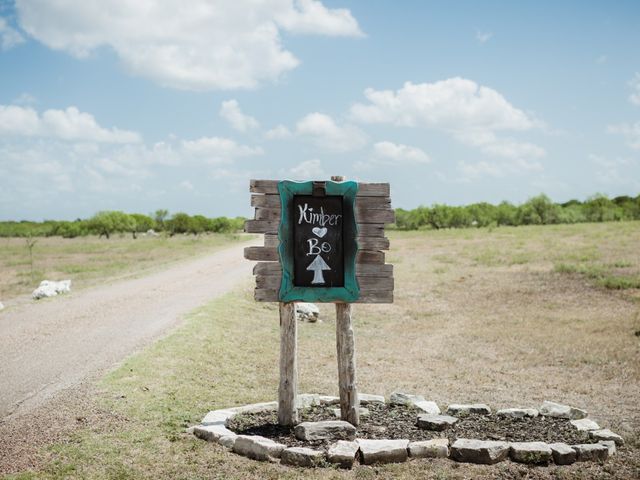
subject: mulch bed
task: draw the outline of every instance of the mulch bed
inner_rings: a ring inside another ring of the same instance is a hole
[[[455,425],[441,432],[420,429],[416,425],[417,416],[422,413],[411,407],[383,404],[370,404],[365,407],[370,411],[369,416],[360,416],[360,425],[357,430],[357,438],[368,439],[406,439],[415,441],[446,437],[452,442],[459,438],[468,438],[482,440],[500,440],[512,442],[524,441],[563,442],[568,444],[591,443],[587,433],[579,431],[567,420],[541,416],[534,418],[513,419],[491,415],[470,415],[461,417]],[[332,442],[322,441],[300,441],[294,435],[293,428],[279,426],[277,422],[277,412],[271,412],[237,415],[229,421],[228,428],[239,434],[263,436],[288,446],[304,446],[326,450]],[[332,410],[337,406],[313,406],[299,411],[300,421],[337,420]]]

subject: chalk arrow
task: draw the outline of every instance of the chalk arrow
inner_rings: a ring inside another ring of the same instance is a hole
[[[321,284],[325,283],[323,275],[323,270],[331,270],[331,269],[320,255],[317,255],[313,261],[305,270],[314,272],[314,277],[311,283],[314,284]]]

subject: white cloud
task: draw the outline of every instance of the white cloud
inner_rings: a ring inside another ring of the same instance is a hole
[[[235,99],[230,99],[232,100],[223,101],[219,112],[220,116],[226,120],[234,129],[243,132],[252,129],[257,128],[259,125],[258,121],[254,118],[243,113],[238,103]]]
[[[65,51],[82,59],[102,46],[111,47],[132,74],[148,78],[164,86],[190,90],[253,88],[266,81],[275,81],[284,73],[296,67],[299,63],[295,56],[283,47],[280,35],[281,30],[294,33],[336,36],[362,36],[358,23],[347,9],[327,9],[321,2],[312,0],[237,0],[231,1],[191,0],[186,8],[182,0],[149,0],[142,2],[124,2],[120,0],[21,0],[17,4],[20,25],[26,32],[52,49]]]
[[[607,130],[609,133],[622,135],[625,139],[628,146],[633,149],[640,150],[640,122],[636,122],[635,124],[622,123],[622,124],[608,126]]]
[[[414,84],[408,81],[398,91],[386,90],[380,91],[369,88],[363,93],[370,103],[365,104],[357,103],[350,108],[350,118],[363,123],[386,123],[398,126],[432,128],[444,131],[462,143],[479,148],[489,155],[509,158],[536,157],[544,156],[545,152],[543,148],[533,144],[509,138],[499,138],[495,132],[508,130],[513,131],[525,131],[540,127],[541,123],[523,111],[513,106],[498,92],[490,88],[479,85],[471,80],[456,77],[432,83]]]
[[[178,186],[182,189],[189,191],[195,190],[193,185],[190,181],[186,180],[183,180]]]
[[[640,162],[629,158],[622,158],[618,157],[613,159],[594,154],[590,154],[588,158],[596,166],[595,177],[599,183],[607,185],[625,185],[635,189],[640,188],[640,173],[638,169]]]
[[[479,42],[483,44],[493,37],[493,33],[489,32],[483,32],[477,29],[476,34],[476,38]]]
[[[11,102],[16,105],[21,105],[25,106],[34,105],[38,102],[37,101],[36,97],[26,92],[22,93]]]
[[[88,113],[81,112],[75,107],[69,107],[64,110],[58,110],[52,109],[44,111],[41,115],[32,108],[13,105],[0,105],[0,136],[8,135],[19,136],[35,136],[68,140],[76,140],[93,142],[116,143],[135,143],[141,141],[140,135],[135,132],[115,128],[107,129],[100,126],[92,115]]]
[[[526,160],[521,158],[508,161],[489,161],[483,160],[476,162],[468,162],[462,161],[457,163],[457,169],[462,175],[461,181],[470,181],[484,176],[497,177],[504,177],[508,175],[515,175],[533,172],[539,172],[543,170],[542,164],[536,161]]]
[[[413,147],[402,144],[397,144],[387,141],[378,142],[373,145],[374,156],[382,162],[390,164],[412,163],[425,164],[430,162],[429,156],[422,150],[416,147]]]
[[[10,26],[4,18],[0,17],[0,50],[6,51],[24,42],[25,40],[23,36],[17,30]]]
[[[294,0],[294,7],[283,10],[276,18],[277,23],[287,30],[293,33],[304,34],[315,34],[337,36],[364,36],[357,22],[348,9],[327,9],[320,1],[314,0]]]
[[[307,115],[298,121],[296,125],[296,133],[301,136],[308,137],[319,147],[334,151],[341,152],[356,150],[365,146],[367,142],[367,138],[364,132],[355,126],[348,124],[339,125],[328,115],[315,112]]]
[[[297,180],[322,179],[327,177],[319,159],[313,159],[304,161],[288,170],[288,173],[292,179]]]
[[[292,135],[291,131],[285,126],[280,124],[272,129],[268,130],[265,134],[265,138],[270,140],[283,139],[291,137]]]
[[[629,101],[636,106],[640,106],[640,73],[636,73],[633,79],[629,83],[633,91],[632,92],[629,97]]]
[[[259,155],[263,154],[262,148],[258,147],[250,147],[245,145],[241,145],[231,139],[218,137],[203,137],[196,140],[182,142],[182,148],[187,154],[206,159],[209,164],[230,163],[236,158]]]

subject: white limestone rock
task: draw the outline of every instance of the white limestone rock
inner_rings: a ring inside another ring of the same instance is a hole
[[[325,456],[323,452],[303,447],[290,447],[282,451],[281,456],[281,463],[285,465],[304,467],[315,467],[319,466],[323,463]]]
[[[557,465],[569,465],[574,463],[577,459],[577,452],[566,443],[553,443],[548,445],[551,449],[554,462]]]
[[[449,455],[449,440],[445,438],[423,441],[409,442],[408,448],[409,456],[415,458],[447,458]]]
[[[426,400],[424,401],[417,401],[412,404],[418,410],[425,413],[434,415],[438,415],[442,412],[435,402]]]
[[[360,418],[361,417],[365,417],[370,415],[370,411],[366,408],[362,407],[358,409],[359,413]],[[341,409],[339,408],[335,408],[331,410],[333,414],[336,418],[341,418]]]
[[[319,308],[315,304],[311,303],[301,302],[297,302],[295,305],[296,316],[297,320],[310,323],[315,323],[319,321],[319,317],[320,313]]]
[[[624,439],[619,435],[615,433],[608,429],[601,429],[597,430],[591,430],[589,433],[590,437],[596,440],[603,441],[614,441],[617,446],[621,446],[624,445]]]
[[[229,410],[222,409],[208,412],[203,419],[201,423],[203,426],[220,424],[225,425],[228,419],[229,419],[236,415],[236,412]]]
[[[233,446],[233,452],[246,457],[262,461],[273,461],[273,459],[280,457],[282,452],[286,447],[286,446],[264,437],[258,436],[238,435]]]
[[[61,294],[70,292],[71,286],[71,280],[54,281],[44,280],[40,283],[39,287],[34,290],[32,294],[32,298],[36,300],[43,298],[52,297]]]
[[[416,402],[421,402],[426,401],[424,397],[420,395],[416,395],[399,392],[393,392],[390,396],[390,403],[393,405],[408,405],[408,406],[412,405]]]
[[[543,442],[513,442],[509,444],[511,448],[510,453],[511,459],[517,462],[529,464],[544,465],[548,464],[552,458],[552,450],[550,446]]]
[[[585,418],[585,419],[574,420],[570,420],[570,422],[576,429],[580,431],[584,431],[599,430],[600,426],[594,421],[590,419]]]
[[[5,308],[2,302],[0,302],[0,311],[4,309]]]
[[[422,429],[436,431],[442,431],[446,429],[455,424],[458,420],[458,418],[446,415],[442,415],[420,414],[417,419],[417,426]]]
[[[509,418],[533,418],[538,417],[539,413],[537,409],[529,408],[508,408],[504,409],[501,409],[496,412],[496,415]]]
[[[224,447],[231,450],[234,446],[237,438],[236,434],[232,435],[229,435],[223,436],[218,439],[218,444],[219,444]]]
[[[204,440],[212,442],[218,442],[221,437],[230,436],[236,436],[236,434],[230,430],[228,430],[224,425],[218,424],[213,425],[209,425],[205,426],[203,425],[195,426],[193,432],[195,436]]]
[[[461,439],[456,440],[451,447],[451,458],[459,462],[467,463],[486,464],[494,464],[502,461],[506,459],[510,451],[510,447],[509,443],[501,441],[486,441],[471,439]]]
[[[455,415],[462,416],[472,414],[481,414],[486,415],[491,414],[491,409],[485,404],[452,404],[448,406],[446,413],[449,415]]]
[[[383,439],[379,440],[359,439],[357,442],[359,446],[363,465],[369,465],[379,463],[398,463],[406,461],[408,457],[408,450],[409,440],[395,440]]]
[[[607,447],[608,449],[608,457],[609,457],[613,456],[616,452],[617,451],[615,442],[612,440],[606,440],[602,441],[599,441],[598,443]]]
[[[358,396],[359,401],[361,405],[365,405],[373,403],[384,404],[385,400],[384,396],[371,394],[359,393]]]
[[[327,457],[328,461],[337,465],[342,468],[350,469],[352,468],[359,449],[359,444],[355,441],[347,441],[341,440],[333,444],[332,444],[327,453]]]
[[[319,400],[321,405],[335,405],[340,403],[340,401],[339,397],[333,396],[319,395]]]
[[[339,420],[328,420],[330,421],[307,422],[303,422],[295,426],[294,433],[297,439],[306,441],[317,440],[333,440],[331,439],[354,440],[356,433],[356,428],[351,424],[345,421]]]
[[[278,402],[274,401],[270,402],[264,402],[235,407],[224,409],[235,414],[240,413],[258,413],[277,410],[278,406]]]
[[[587,417],[587,411],[578,408],[549,401],[544,401],[539,410],[540,415],[573,420],[583,419]]]
[[[603,461],[607,459],[609,454],[609,450],[607,446],[601,444],[595,443],[597,444],[586,444],[572,445],[572,448],[576,451],[577,455],[576,461],[580,462],[587,461]]]
[[[316,405],[320,405],[320,394],[299,394],[296,399],[296,403],[298,408],[305,408]]]

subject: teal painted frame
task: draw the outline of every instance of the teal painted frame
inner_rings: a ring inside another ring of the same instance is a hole
[[[280,302],[290,302],[294,301],[331,303],[336,302],[343,302],[348,303],[356,301],[360,295],[360,289],[356,276],[356,259],[358,248],[357,238],[358,230],[355,218],[355,200],[358,189],[358,183],[353,181],[341,182],[325,181],[326,196],[343,196],[344,287],[299,287],[294,285],[293,232],[292,202],[295,195],[313,195],[313,181],[297,182],[285,180],[278,183],[278,190],[281,202],[281,217],[278,231],[279,243],[278,249],[282,271],[281,283],[278,297]]]

